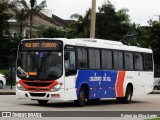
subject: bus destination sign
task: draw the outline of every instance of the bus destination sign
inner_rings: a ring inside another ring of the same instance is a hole
[[[38,40],[33,40],[35,41],[25,41],[21,42],[20,49],[23,50],[61,50],[62,46],[62,42],[58,41],[51,41],[45,40],[47,41],[40,40],[42,41]]]

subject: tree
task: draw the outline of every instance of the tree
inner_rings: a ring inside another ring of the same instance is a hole
[[[20,11],[19,9],[16,13],[15,19],[16,18],[19,23],[20,21],[20,35],[22,38],[22,30],[24,21],[29,17],[29,14],[24,11],[26,10],[22,9]]]
[[[129,9],[122,8],[124,9],[121,9],[116,12],[116,11],[115,7],[110,3],[112,2],[107,1],[106,3],[105,1],[101,7],[99,7],[99,12],[97,13],[96,24],[96,37],[98,38],[114,40],[119,40],[125,35],[126,35],[130,28],[131,24],[130,25],[129,15],[127,14],[128,10]]]
[[[140,26],[136,29],[137,33],[137,42],[139,45],[139,47],[148,48],[150,48],[149,38],[150,32],[150,27],[148,26]]]
[[[131,26],[131,25],[128,13],[128,9],[122,8],[124,9],[121,9],[116,12],[116,11],[115,7],[110,3],[112,2],[106,1],[108,2],[104,2],[100,8],[99,6],[99,10],[96,14],[96,38],[105,39],[115,40],[119,40],[125,35],[126,35],[129,30]],[[90,23],[91,9],[87,10],[85,15],[83,16],[78,14],[74,14],[70,17],[76,19],[76,21],[71,24],[68,28],[67,31],[68,29],[67,35],[71,36],[72,37],[89,37],[90,31]]]
[[[83,16],[77,13],[70,16],[72,17],[69,18],[75,19],[77,20],[71,23],[71,24],[66,27],[66,32],[67,30],[66,35],[66,37],[70,38],[74,38],[76,37],[81,38],[85,38],[89,37],[90,31],[90,19],[91,9],[87,10],[85,15]]]
[[[12,16],[11,14],[7,13],[8,7],[9,9],[9,5],[8,1],[4,0],[1,0],[0,3],[0,69],[7,68],[9,65],[7,61],[8,61],[8,57],[10,54],[10,50],[12,46],[11,40],[9,34],[9,25],[8,21]]]
[[[37,4],[37,0],[30,0],[28,5],[27,2],[25,0],[21,0],[20,2],[25,12],[26,10],[27,14],[28,12],[30,16],[30,37],[32,37],[32,33],[33,21],[33,16],[46,7],[46,0],[44,0],[39,4]]]
[[[152,48],[154,55],[155,72],[155,76],[158,77],[160,77],[160,22],[156,21],[154,21],[150,20],[149,22],[150,28],[149,43],[151,48]]]
[[[60,38],[64,37],[64,31],[58,30],[57,29],[53,27],[48,27],[50,28],[45,28],[42,32],[43,37],[46,38]]]
[[[6,30],[7,32],[9,28],[9,24],[8,21],[12,16],[12,15],[7,13],[8,7],[8,2],[6,0],[2,0],[0,3],[0,39],[2,39],[4,37],[5,33]]]
[[[148,48],[149,46],[149,40],[148,42],[149,38],[150,30],[148,26],[140,26],[140,24],[137,24],[133,23],[127,33],[126,36],[125,36],[120,40],[123,44],[128,45],[137,46],[145,48]]]

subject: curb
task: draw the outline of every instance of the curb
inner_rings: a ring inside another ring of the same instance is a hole
[[[14,92],[0,92],[0,95],[16,95],[16,93]]]
[[[0,95],[15,95],[16,94],[15,90],[0,90]]]
[[[150,93],[148,94],[160,94],[160,90],[155,90]]]

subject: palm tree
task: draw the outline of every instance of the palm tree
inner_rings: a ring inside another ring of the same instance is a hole
[[[46,0],[44,0],[39,4],[37,4],[37,0],[30,0],[28,5],[27,2],[25,0],[21,0],[20,2],[25,12],[26,10],[27,14],[28,12],[30,16],[30,37],[32,37],[32,33],[33,21],[33,16],[36,14],[38,14],[36,13],[44,9],[47,5],[46,4]]]
[[[83,20],[83,16],[77,13],[73,14],[69,17],[72,19],[76,19],[78,22],[82,22]]]
[[[19,23],[20,21],[20,35],[22,38],[22,33],[23,23],[29,16],[29,14],[24,11],[24,9],[21,10],[16,12],[16,14],[15,18],[16,18]]]
[[[72,35],[71,38],[77,37],[81,37],[85,38],[90,36],[89,35],[90,29],[89,30],[90,25],[90,21],[91,9],[87,10],[85,15],[83,16],[77,13],[74,14],[69,17],[76,20],[76,21],[72,23],[68,26],[67,25],[69,33],[69,39],[71,34]]]

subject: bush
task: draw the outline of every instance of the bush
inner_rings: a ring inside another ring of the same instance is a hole
[[[9,70],[0,70],[0,74],[1,74],[5,75],[6,79],[6,83],[7,85],[11,85],[11,71]],[[15,85],[15,78],[14,80],[15,76],[15,72],[14,70],[12,74],[13,74],[12,80],[13,78],[13,80],[12,84]]]
[[[0,74],[6,75],[5,76],[7,79],[8,80],[10,75],[8,74],[10,74],[9,70],[0,70]]]

